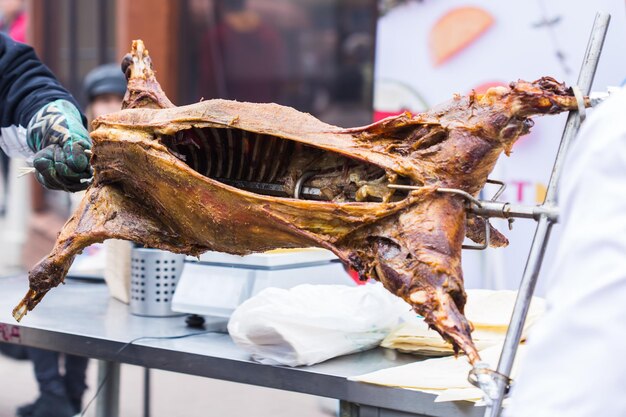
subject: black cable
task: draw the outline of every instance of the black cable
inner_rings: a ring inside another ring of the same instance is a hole
[[[147,339],[150,340],[169,340],[180,339],[193,336],[205,334],[214,332],[211,330],[204,331],[196,332],[180,335],[172,336],[144,336],[133,339],[121,347],[115,354],[115,356],[120,354],[128,347],[138,341]],[[107,371],[99,384],[97,389],[93,396],[86,405],[79,416],[83,417],[91,405],[99,395],[105,384],[108,380],[111,374]]]

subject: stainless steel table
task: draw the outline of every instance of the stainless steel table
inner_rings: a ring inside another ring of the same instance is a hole
[[[415,391],[382,387],[347,380],[348,377],[415,361],[416,357],[401,354],[381,348],[337,358],[313,366],[293,368],[264,365],[253,362],[247,353],[236,346],[227,334],[217,332],[177,339],[136,339],[144,337],[158,337],[183,335],[194,331],[186,326],[182,317],[168,318],[150,318],[134,316],[129,313],[128,306],[111,298],[104,284],[72,281],[48,294],[38,307],[17,324],[11,316],[11,311],[27,290],[26,276],[0,278],[0,341],[48,349],[103,360],[109,377],[105,388],[97,400],[108,409],[100,413],[112,417],[116,417],[119,385],[119,364],[123,363],[296,392],[338,399],[342,401],[342,417],[398,417],[421,416],[453,417],[460,416],[481,416],[484,409],[465,402],[434,403],[434,396]]]

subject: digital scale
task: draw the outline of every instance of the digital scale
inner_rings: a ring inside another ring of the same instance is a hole
[[[198,258],[187,256],[185,264],[172,301],[172,310],[182,313],[227,318],[242,302],[269,287],[289,288],[302,284],[332,284],[357,285],[339,259],[331,251],[315,248],[304,248],[300,249],[282,249],[242,256],[233,255],[217,252],[206,252]]]

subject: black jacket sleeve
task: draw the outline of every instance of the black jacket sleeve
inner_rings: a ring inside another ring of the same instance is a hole
[[[58,99],[63,99],[72,103],[79,109],[78,104],[68,91],[63,87],[48,68],[39,60],[34,51],[30,46],[16,42],[6,35],[0,33],[0,128],[15,126],[21,126],[26,127],[34,114],[43,106]],[[83,115],[83,124],[87,123]]]

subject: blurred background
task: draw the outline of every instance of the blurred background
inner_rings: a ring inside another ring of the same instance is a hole
[[[87,100],[82,88],[85,75],[99,65],[120,62],[122,56],[128,52],[133,39],[142,38],[150,51],[159,80],[164,90],[174,103],[182,105],[217,97],[257,102],[276,102],[308,112],[334,125],[355,126],[371,122],[374,48],[377,8],[376,0],[47,0],[0,0],[1,27],[17,40],[32,45],[42,59],[84,107]],[[21,210],[11,221],[13,232],[0,234],[0,241],[11,242],[13,248],[28,240],[26,250],[0,256],[0,268],[13,269],[28,268],[47,253],[71,210],[71,198],[66,193],[44,190],[33,178],[30,185],[30,210]],[[10,178],[0,173],[0,207],[6,207]]]

